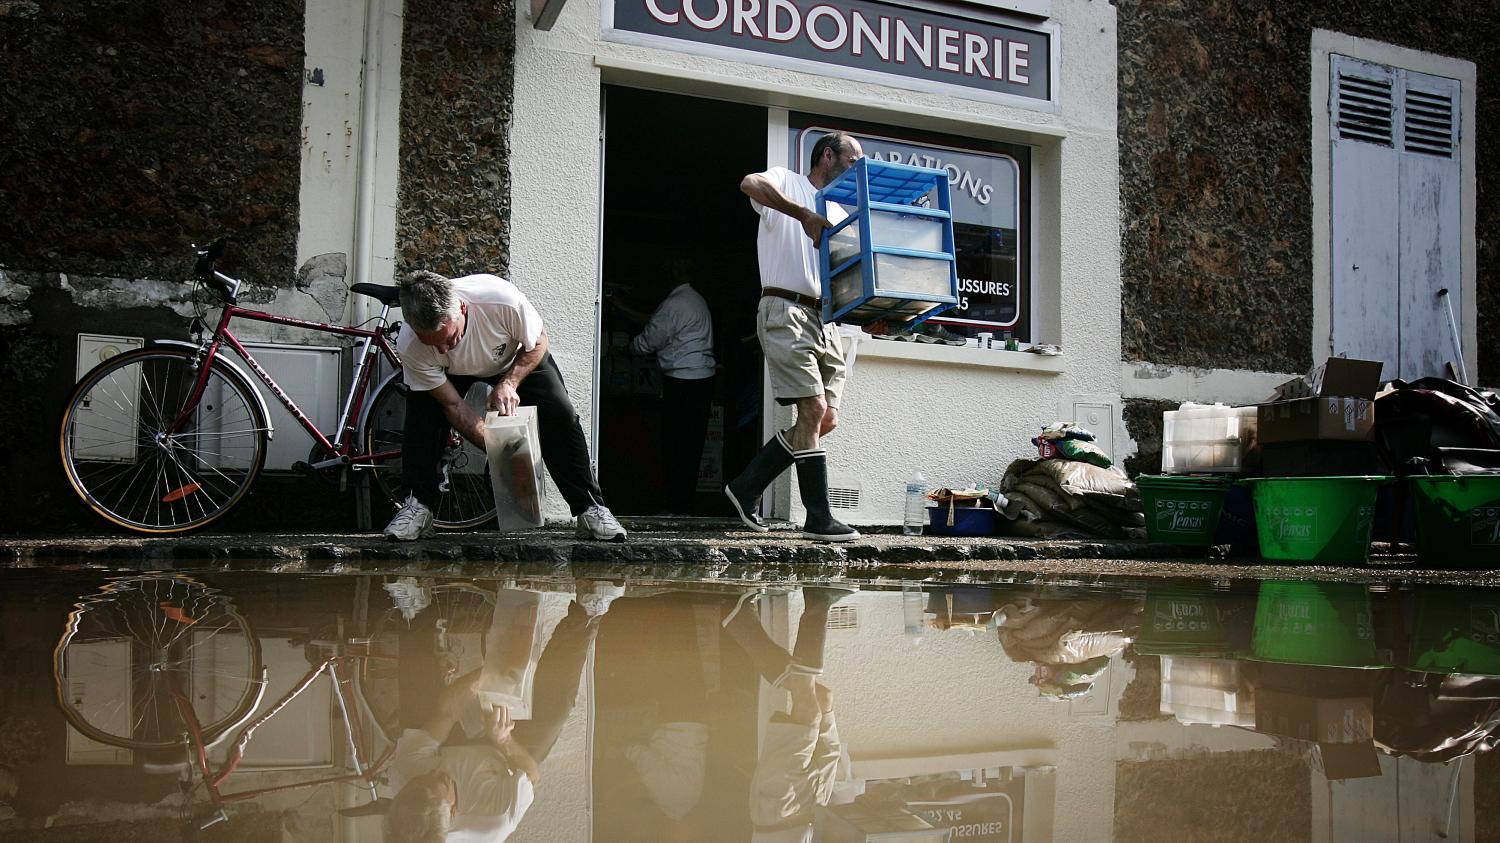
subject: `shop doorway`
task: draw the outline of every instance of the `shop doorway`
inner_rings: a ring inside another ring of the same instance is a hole
[[[765,167],[767,114],[764,108],[607,85],[604,90],[605,114],[601,338],[599,367],[599,480],[614,512],[626,515],[673,514],[722,517],[733,514],[719,489],[744,466],[762,442],[762,361],[753,323],[759,292],[755,247],[756,216],[737,187],[742,176]],[[711,315],[716,363],[713,381],[699,390],[708,393],[708,410],[696,480],[671,480],[686,473],[672,468],[695,449],[697,436],[684,430],[680,380],[666,387],[657,355],[631,353],[631,340],[642,331],[642,322],[679,284],[687,282],[703,298]]]

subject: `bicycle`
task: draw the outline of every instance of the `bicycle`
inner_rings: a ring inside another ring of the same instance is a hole
[[[337,783],[355,784],[377,799],[381,772],[394,751],[394,739],[365,700],[366,691],[391,699],[395,690],[374,687],[398,675],[391,657],[375,653],[370,640],[346,635],[341,618],[333,635],[306,640],[310,670],[276,701],[264,706],[270,673],[261,661],[261,645],[252,627],[220,592],[186,575],[149,574],[116,579],[77,603],[54,650],[53,669],[57,699],[68,723],[86,737],[108,745],[145,751],[150,758],[160,758],[165,750],[185,749],[185,762],[143,764],[146,771],[178,773],[185,818],[201,829],[228,820],[226,805],[286,791]],[[251,789],[227,791],[224,783],[238,768],[256,731],[325,675],[329,678],[347,745],[348,772]],[[111,693],[105,678],[112,670],[125,672],[125,693]],[[210,805],[201,813],[191,796],[201,785]],[[232,735],[225,759],[216,767],[211,754]]]
[[[192,321],[193,342],[166,340],[112,357],[89,371],[78,383],[63,414],[60,439],[61,458],[69,484],[90,509],[115,525],[146,534],[174,534],[201,528],[221,518],[243,499],[263,468],[267,444],[274,435],[266,400],[243,369],[223,352],[228,344],[315,442],[309,461],[295,466],[309,473],[350,470],[369,471],[383,494],[397,507],[406,396],[399,355],[392,341],[401,325],[389,323],[389,310],[399,302],[396,286],[356,282],[350,290],[378,301],[383,307],[370,328],[310,321],[239,306],[241,282],[215,268],[226,247],[222,240],[196,252],[195,283],[223,306],[212,331],[204,320],[209,304]],[[321,431],[245,347],[230,327],[235,318],[299,328],[361,340],[335,431]],[[486,454],[452,430],[440,461],[440,497],[433,507],[435,526],[446,529],[473,528],[494,516]],[[394,370],[370,391],[379,358],[387,361]],[[467,398],[482,413],[481,385],[476,385]]]

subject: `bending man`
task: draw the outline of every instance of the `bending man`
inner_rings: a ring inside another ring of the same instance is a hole
[[[400,282],[400,302],[407,328],[397,339],[408,393],[402,456],[403,482],[408,491],[404,504],[383,532],[390,540],[411,541],[434,533],[432,506],[438,498],[440,456],[450,427],[483,451],[485,447],[484,423],[462,397],[475,381],[493,386],[486,405],[503,415],[513,415],[519,406],[537,406],[544,463],[577,520],[578,537],[623,542],[627,534],[606,506],[591,467],[584,434],[556,363],[548,352],[548,338],[540,316],[526,297],[508,280],[486,273],[450,279],[432,272],[415,271]]]

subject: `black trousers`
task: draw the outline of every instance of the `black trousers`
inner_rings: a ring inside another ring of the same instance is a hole
[[[532,706],[532,719],[517,722],[513,735],[538,764],[545,760],[556,742],[575,702],[589,647],[597,636],[599,621],[590,619],[578,603],[574,602],[569,607],[567,616],[555,627],[538,663],[533,685]]]
[[[575,517],[594,504],[603,505],[603,494],[592,472],[585,437],[577,414],[569,398],[560,371],[549,352],[517,389],[521,405],[537,407],[543,461]],[[412,496],[430,507],[437,501],[440,482],[439,460],[451,427],[441,406],[429,392],[412,391],[408,395],[402,456],[403,484]],[[498,374],[488,377],[450,375],[449,380],[461,396],[478,380],[494,386],[504,375]]]
[[[714,387],[714,377],[692,380],[667,376],[663,378],[662,397],[663,414],[660,443],[667,508],[679,514],[692,514],[697,492],[698,471],[701,461]]]

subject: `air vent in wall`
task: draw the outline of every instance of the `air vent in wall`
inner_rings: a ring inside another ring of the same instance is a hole
[[[829,611],[826,623],[826,628],[832,630],[853,630],[858,628],[858,616],[855,606],[845,605],[841,606],[833,606]]]
[[[843,509],[858,509],[860,505],[861,491],[859,487],[841,487],[829,486],[829,503],[832,508]]]
[[[1338,138],[1361,141],[1386,146],[1392,146],[1392,85],[1390,80],[1376,80],[1340,73],[1338,77]]]
[[[1408,151],[1451,157],[1454,138],[1453,122],[1454,104],[1451,96],[1408,88],[1405,95],[1404,124],[1404,149]]]

